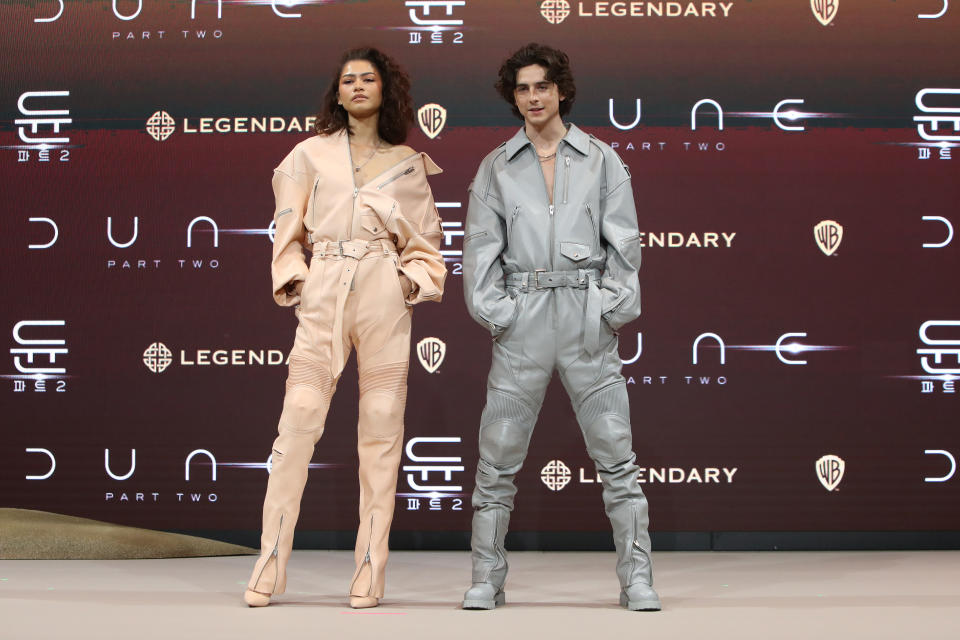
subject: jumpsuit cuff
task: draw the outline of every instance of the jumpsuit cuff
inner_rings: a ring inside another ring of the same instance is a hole
[[[415,261],[400,267],[400,274],[407,277],[410,281],[412,285],[412,289],[406,299],[406,305],[411,306],[426,301],[439,301],[442,296],[442,289],[436,285],[433,279],[424,267]]]
[[[301,279],[296,279],[290,281],[283,286],[274,291],[274,299],[278,305],[287,307],[296,305],[300,303],[301,295],[296,292],[296,287],[297,283],[301,283],[305,281]]]
[[[604,322],[614,331],[618,330],[626,322],[621,322],[617,317],[617,311],[626,299],[626,295],[618,293],[610,289],[601,288],[601,298],[602,302],[601,307],[602,311],[601,316]]]

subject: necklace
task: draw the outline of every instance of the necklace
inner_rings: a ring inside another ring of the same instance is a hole
[[[382,141],[378,140],[377,144],[376,144],[368,157],[360,164],[355,166],[355,172],[359,173],[366,164],[370,162],[380,147]]]
[[[552,152],[554,153],[544,156],[539,154],[540,153],[537,154],[539,159],[541,163],[548,161],[556,156],[556,151]]]

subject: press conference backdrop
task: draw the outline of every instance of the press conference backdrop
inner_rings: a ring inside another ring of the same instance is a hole
[[[0,3],[4,64],[0,84],[4,296],[3,437],[0,446],[0,503],[159,529],[257,531],[296,319],[271,298],[272,170],[295,144],[305,139],[340,51],[365,42],[385,49],[409,69],[419,119],[407,142],[445,169],[431,180],[443,223],[448,279],[444,302],[415,308],[404,451],[398,485],[395,532],[467,531],[491,339],[464,311],[461,266],[467,188],[481,158],[521,124],[492,88],[500,62],[520,45],[535,39],[569,52],[578,89],[570,120],[615,148],[632,172],[642,248],[643,316],[619,332],[641,482],[650,499],[653,532],[960,531],[956,378],[960,375],[960,241],[953,232],[960,221],[960,8],[947,0],[756,0],[657,2],[438,0],[195,2],[45,0]],[[523,468],[512,530],[545,532],[606,531],[597,477],[562,387],[552,383]],[[356,371],[352,360],[341,380],[311,469],[300,522],[301,530],[348,531],[356,525]]]

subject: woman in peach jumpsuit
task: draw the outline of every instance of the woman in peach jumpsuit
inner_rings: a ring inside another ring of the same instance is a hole
[[[356,346],[359,375],[359,527],[355,551],[356,569],[348,589],[352,608],[375,607],[383,595],[388,536],[394,508],[397,475],[402,446],[412,306],[420,301],[440,301],[446,272],[439,248],[443,231],[426,176],[441,172],[428,156],[401,145],[414,118],[407,74],[390,58],[374,48],[346,51],[335,71],[317,125],[317,135],[298,144],[277,167],[272,178],[276,201],[272,278],[275,301],[282,306],[296,306],[299,324],[290,358],[283,408],[272,453],[272,468],[264,501],[261,552],[243,598],[249,606],[267,606],[272,595],[283,593],[296,520],[314,446],[321,437],[331,398],[351,349]],[[308,264],[301,247],[313,252]]]

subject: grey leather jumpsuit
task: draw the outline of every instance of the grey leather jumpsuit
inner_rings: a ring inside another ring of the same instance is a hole
[[[616,570],[622,589],[638,583],[652,585],[647,501],[638,483],[627,398],[615,331],[641,313],[638,274],[641,253],[637,220],[629,171],[612,148],[570,124],[556,155],[553,205],[549,199],[536,151],[523,130],[485,157],[470,188],[464,247],[464,283],[466,304],[472,317],[490,330],[495,340],[479,437],[479,459],[473,498],[472,548],[473,584],[488,583],[501,595],[508,568],[503,544],[516,491],[513,479],[523,464],[545,391],[556,369],[573,405],[589,453],[602,479],[605,508],[612,525],[618,558]]]

